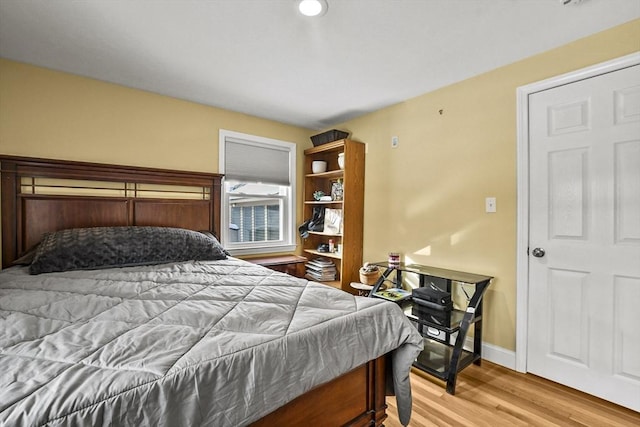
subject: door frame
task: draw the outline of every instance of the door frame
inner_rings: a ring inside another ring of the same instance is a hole
[[[557,76],[517,88],[517,235],[516,282],[516,336],[515,369],[520,372],[527,372],[528,313],[529,271],[529,258],[528,254],[529,238],[529,96],[537,92],[572,83],[582,80],[640,64],[640,51],[615,59]]]

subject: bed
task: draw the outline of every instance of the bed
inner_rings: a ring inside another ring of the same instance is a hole
[[[228,256],[214,237],[220,233],[220,175],[122,166],[2,156],[2,270],[0,280],[0,425],[197,425],[228,426],[259,425],[381,425],[386,416],[385,394],[394,390],[402,423],[408,424],[411,408],[409,368],[423,345],[420,336],[395,304],[363,298]]]

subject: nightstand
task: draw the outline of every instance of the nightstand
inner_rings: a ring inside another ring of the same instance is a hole
[[[304,278],[305,272],[305,263],[307,258],[295,255],[282,255],[278,256],[265,257],[246,259],[247,261],[264,266],[275,271],[283,272],[299,278]]]

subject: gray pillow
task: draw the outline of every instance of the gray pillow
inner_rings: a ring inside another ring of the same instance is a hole
[[[37,249],[29,270],[31,274],[77,270],[83,270],[164,263],[194,260],[215,260],[226,259],[226,252],[215,237],[195,231],[177,228],[161,227],[146,227],[126,226],[124,227],[101,227],[68,229],[46,234]]]
[[[23,255],[17,259],[13,261],[11,265],[20,265],[25,266],[30,265],[33,261],[37,248],[37,244],[36,246],[28,251]]]

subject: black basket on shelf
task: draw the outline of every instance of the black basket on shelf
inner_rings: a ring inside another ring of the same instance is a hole
[[[328,131],[327,131],[317,135],[311,136],[310,138],[314,146],[317,146],[331,142],[347,138],[350,133],[342,131],[333,129]]]

